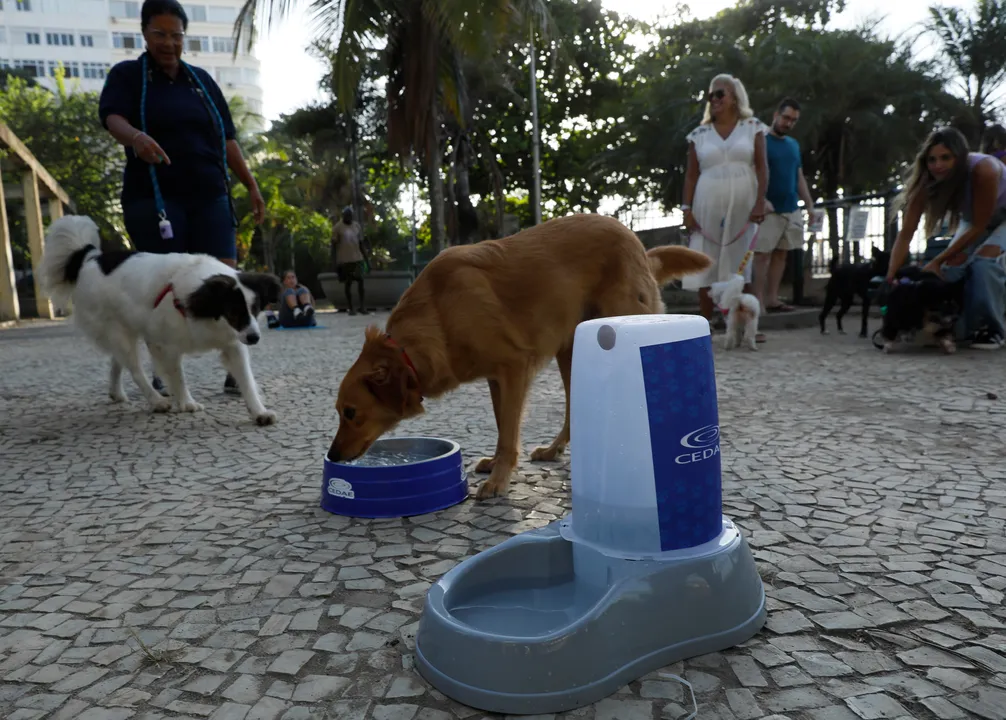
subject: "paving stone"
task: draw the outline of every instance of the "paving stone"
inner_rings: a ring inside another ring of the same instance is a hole
[[[316,703],[329,698],[340,695],[350,684],[350,680],[343,677],[316,675],[308,675],[297,685],[292,698],[295,703]]]
[[[315,654],[311,651],[299,650],[289,650],[284,652],[268,667],[268,672],[291,675],[297,674],[300,670]]]

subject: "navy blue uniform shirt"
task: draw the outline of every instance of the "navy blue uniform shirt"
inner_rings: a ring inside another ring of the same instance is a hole
[[[146,102],[147,134],[157,142],[171,160],[171,165],[162,164],[155,166],[162,196],[184,201],[192,199],[213,200],[228,193],[219,123],[202,98],[200,88],[182,68],[173,81],[148,57],[147,63],[149,76]],[[100,98],[99,115],[103,126],[107,127],[107,118],[112,114],[124,116],[134,128],[141,129],[140,108],[142,85],[142,63],[139,59],[119,62],[109,72]],[[127,147],[122,196],[122,202],[154,198],[148,163],[137,157],[131,147]],[[236,133],[227,102],[217,84],[205,70],[189,65],[201,81],[223,120],[226,140],[235,139]]]

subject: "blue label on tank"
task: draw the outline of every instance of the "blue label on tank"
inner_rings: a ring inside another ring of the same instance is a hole
[[[661,551],[694,547],[716,538],[722,529],[721,468],[717,398],[711,337],[705,336],[695,339],[642,347],[640,351],[646,399],[657,504]]]

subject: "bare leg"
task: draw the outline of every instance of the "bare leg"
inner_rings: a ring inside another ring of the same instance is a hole
[[[785,272],[786,262],[788,251],[777,249],[771,253],[768,270],[766,296],[764,302],[760,296],[758,298],[763,307],[776,307],[781,304],[778,296],[783,276]]]
[[[751,294],[756,296],[763,308],[765,305],[765,299],[766,289],[770,287],[770,261],[775,253],[769,253],[757,252],[754,257],[753,262],[753,277]]]
[[[556,360],[563,382],[565,393],[565,417],[563,427],[550,445],[536,448],[529,457],[533,461],[553,461],[563,453],[570,440],[570,394],[572,351],[572,345],[560,349],[556,356]]]
[[[475,473],[490,473],[494,466],[500,451],[500,438],[499,434],[500,426],[500,387],[497,381],[490,379],[488,382],[489,386],[498,435],[496,450],[493,457],[484,457],[479,460],[475,467]]]
[[[530,381],[530,374],[527,367],[497,378],[500,390],[498,450],[491,474],[479,487],[476,497],[480,500],[505,494],[510,483],[510,477],[517,464],[520,446],[520,427],[523,409]]]
[[[244,344],[235,344],[224,349],[221,353],[221,360],[228,373],[234,377],[251,416],[259,426],[271,425],[277,422],[277,416],[273,413],[266,409],[260,397],[256,382],[251,371],[248,350]]]
[[[714,304],[710,295],[710,288],[706,287],[699,289],[699,298],[700,314],[708,320],[712,320],[715,309]]]

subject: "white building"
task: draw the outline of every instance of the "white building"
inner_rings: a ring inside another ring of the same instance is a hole
[[[144,43],[140,30],[140,10],[143,0],[0,0],[0,67],[23,68],[52,88],[52,77],[61,62],[65,69],[69,90],[79,86],[84,91],[101,91],[108,68],[121,61],[138,57],[143,51]],[[244,0],[206,0],[206,2],[183,2],[189,21],[185,42],[185,60],[212,73],[227,97],[238,95],[243,97],[249,110],[257,115],[262,113],[262,93],[258,60],[253,54],[241,53],[234,58],[233,26]]]

